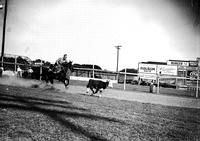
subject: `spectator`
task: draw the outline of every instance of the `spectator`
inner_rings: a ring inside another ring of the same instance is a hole
[[[17,77],[22,77],[22,70],[18,65],[17,68]]]
[[[150,93],[153,93],[154,91],[154,83],[153,79],[150,83],[149,87],[150,89]]]
[[[29,67],[28,71],[27,69],[28,73],[28,78],[32,78],[32,75],[33,71],[31,67]]]

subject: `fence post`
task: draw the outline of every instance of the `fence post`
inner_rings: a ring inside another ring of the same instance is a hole
[[[198,80],[199,82],[199,67],[198,65],[197,76],[197,81],[196,94],[196,98],[198,98],[199,85]]]
[[[126,88],[126,73],[127,71],[125,67],[124,79],[124,91]]]
[[[17,66],[16,68],[17,64],[17,57],[15,57],[15,62],[14,67],[14,71],[17,71]]]
[[[40,67],[40,73],[39,80],[41,80],[42,68],[42,64]]]
[[[94,79],[94,63],[93,65],[93,75],[92,75]]]
[[[41,59],[41,63],[40,66],[41,64],[40,69],[40,75],[39,80],[41,80],[42,68],[42,61]]]
[[[3,67],[4,57],[3,55],[1,58],[2,59],[1,62],[2,67]]]
[[[159,74],[157,74],[157,94],[159,94]]]

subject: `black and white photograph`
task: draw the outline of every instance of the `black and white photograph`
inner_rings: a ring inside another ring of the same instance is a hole
[[[200,140],[200,0],[194,0],[0,0],[0,141],[196,141]]]

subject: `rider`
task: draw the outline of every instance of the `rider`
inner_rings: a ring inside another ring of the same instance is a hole
[[[60,70],[61,71],[62,64],[64,63],[68,63],[67,54],[64,54],[63,57],[57,59],[55,63],[57,67],[59,73]]]

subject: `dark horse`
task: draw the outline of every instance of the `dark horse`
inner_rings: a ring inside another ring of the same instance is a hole
[[[41,75],[43,77],[40,79],[46,81],[46,83],[50,82],[52,84],[54,83],[54,79],[55,79],[63,83],[65,86],[66,88],[69,84],[70,79],[70,75],[73,70],[73,68],[72,61],[68,62],[70,63],[62,63],[60,70],[58,72],[58,68],[56,64],[52,65],[48,68],[44,68]]]

